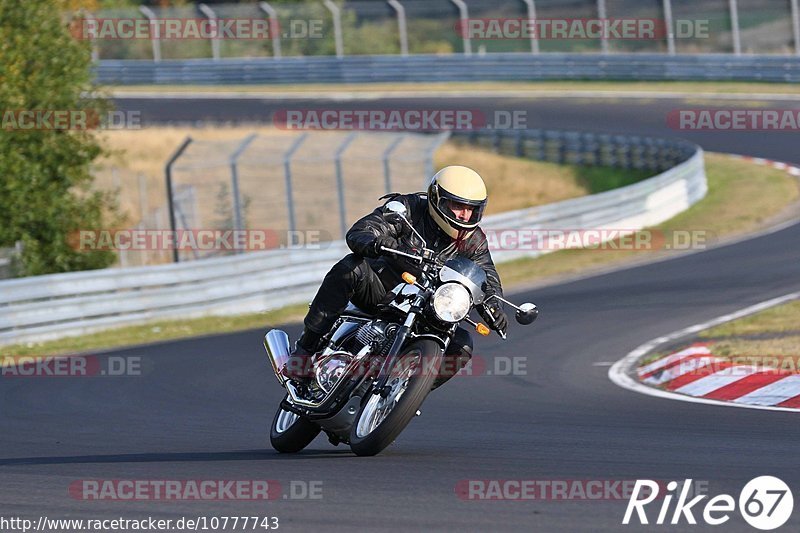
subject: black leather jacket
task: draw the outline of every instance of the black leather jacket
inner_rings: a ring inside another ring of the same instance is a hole
[[[460,242],[455,241],[439,227],[429,214],[426,193],[403,194],[391,195],[388,199],[401,202],[406,206],[408,219],[414,227],[427,242],[427,247],[438,253],[440,258],[445,261],[453,257],[460,256],[467,257],[485,270],[487,279],[486,295],[496,294],[503,296],[500,280],[490,254],[486,237],[479,227],[467,238]],[[346,235],[346,241],[349,247],[354,253],[366,258],[371,266],[378,274],[387,290],[402,282],[401,274],[406,271],[416,275],[420,274],[418,264],[400,256],[374,255],[374,241],[378,236],[385,235],[397,239],[407,248],[418,248],[422,245],[403,221],[390,222],[384,218],[383,208],[379,207],[355,223]]]

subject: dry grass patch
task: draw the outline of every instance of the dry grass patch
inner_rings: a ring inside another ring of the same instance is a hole
[[[704,338],[737,336],[764,333],[779,333],[800,330],[800,300],[768,309],[756,314],[723,324],[701,332],[699,336]],[[797,343],[797,351],[800,351],[800,343]]]

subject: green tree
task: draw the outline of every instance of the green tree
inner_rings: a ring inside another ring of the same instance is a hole
[[[0,246],[11,246],[21,240],[24,250],[15,262],[16,274],[23,276],[107,267],[115,260],[111,251],[78,251],[74,247],[76,231],[101,229],[116,212],[112,196],[92,190],[91,162],[104,152],[94,131],[87,128],[59,128],[51,123],[32,129],[21,129],[21,111],[64,111],[85,112],[87,117],[102,117],[109,108],[106,99],[86,97],[94,91],[89,42],[74,38],[60,8],[68,7],[65,0],[0,0],[0,110],[3,122],[0,131]]]

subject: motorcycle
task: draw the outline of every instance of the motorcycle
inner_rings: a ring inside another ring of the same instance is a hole
[[[323,349],[311,357],[311,379],[302,384],[286,378],[281,371],[290,356],[289,337],[284,331],[273,329],[265,334],[264,345],[276,377],[287,392],[271,424],[270,443],[278,452],[293,453],[302,450],[323,430],[332,444],[346,443],[359,456],[376,455],[392,443],[419,411],[439,372],[444,352],[462,321],[469,323],[484,337],[490,333],[489,327],[470,319],[468,315],[477,306],[496,298],[516,309],[515,318],[519,324],[532,324],[538,315],[538,309],[532,302],[517,306],[497,295],[486,296],[483,289],[486,279],[485,270],[464,256],[441,261],[407,219],[406,207],[401,202],[391,201],[384,207],[384,217],[403,222],[423,245],[419,255],[385,247],[383,251],[408,258],[420,265],[420,277],[404,272],[400,283],[391,291],[380,305],[377,315],[368,314],[350,303],[321,342]]]

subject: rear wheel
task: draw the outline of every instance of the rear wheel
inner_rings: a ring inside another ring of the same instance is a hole
[[[414,416],[429,392],[438,372],[442,356],[442,351],[438,343],[427,339],[414,342],[406,347],[398,358],[387,385],[389,390],[385,398],[380,395],[370,393],[363,404],[351,429],[350,440],[351,449],[358,455],[365,456],[375,455],[390,445],[405,428]]]
[[[320,432],[320,428],[315,424],[304,418],[296,414],[279,407],[271,425],[270,440],[272,447],[277,451],[283,453],[295,453],[303,449],[311,443]]]

